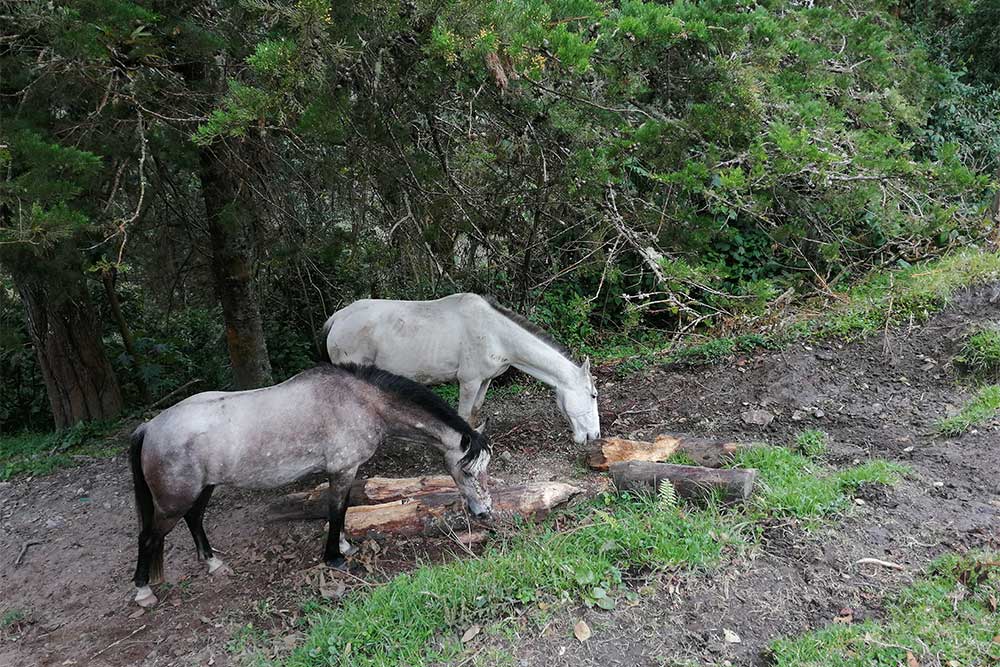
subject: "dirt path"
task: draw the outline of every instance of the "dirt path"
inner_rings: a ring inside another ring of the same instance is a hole
[[[770,639],[828,623],[847,606],[857,619],[878,614],[882,597],[910,579],[913,572],[939,553],[1000,544],[1000,449],[996,422],[954,441],[929,436],[932,423],[968,396],[947,364],[968,325],[1000,317],[1000,304],[990,302],[994,288],[967,292],[926,326],[853,345],[798,346],[713,367],[651,369],[637,377],[619,380],[611,369],[601,369],[602,424],[608,435],[648,436],[662,430],[716,433],[785,444],[803,427],[821,428],[832,436],[831,460],[837,464],[877,456],[908,463],[916,474],[894,491],[870,494],[849,519],[810,536],[791,524],[768,526],[760,552],[709,577],[687,577],[660,588],[638,606],[609,613],[570,609],[541,632],[525,632],[517,646],[507,646],[524,665],[549,664],[554,659],[599,665],[661,665],[684,661],[758,664]],[[296,639],[294,624],[302,598],[321,595],[318,564],[323,526],[316,523],[268,524],[259,518],[271,495],[219,489],[207,514],[208,535],[237,573],[226,580],[212,580],[195,561],[189,535],[181,527],[168,538],[166,569],[171,587],[157,610],[140,614],[130,602],[135,526],[129,477],[123,456],[42,478],[0,483],[0,610],[20,609],[27,618],[0,634],[0,665],[229,665],[241,626],[284,630],[289,644]],[[584,473],[547,392],[535,391],[486,405],[495,415],[496,473],[507,479],[574,477]],[[417,557],[447,557],[448,543],[415,540],[387,545],[369,559],[375,580],[411,565]],[[394,447],[369,464],[368,471],[396,475],[442,469],[437,458],[413,448]],[[776,418],[767,428],[745,425],[739,415],[752,407],[767,410]],[[853,565],[860,557],[878,557],[907,565],[904,573]],[[569,638],[573,620],[583,615],[595,634],[584,646]],[[723,629],[738,633],[741,643],[724,642]],[[13,566],[25,544],[33,541],[20,566]]]

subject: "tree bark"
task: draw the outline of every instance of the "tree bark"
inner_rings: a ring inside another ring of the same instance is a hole
[[[112,418],[121,412],[123,403],[119,385],[103,347],[98,319],[87,290],[84,276],[76,268],[62,267],[46,272],[11,265],[11,273],[25,309],[28,328],[38,359],[51,407],[55,428],[62,429],[81,421]]]
[[[152,400],[144,376],[143,364],[135,347],[130,328],[122,313],[115,285],[115,273],[113,269],[104,269],[101,274],[102,282],[117,325],[126,351],[130,358],[135,375],[134,380],[139,391],[143,404],[148,405]]]
[[[272,381],[271,371],[257,298],[253,290],[252,267],[252,247],[247,216],[240,207],[240,193],[236,183],[237,179],[219,153],[220,147],[199,148],[201,183],[212,249],[212,267],[216,293],[222,307],[228,348],[235,386],[240,390],[269,385]]]
[[[653,442],[637,441],[618,438],[605,438],[596,442],[587,455],[588,465],[594,470],[607,471],[610,465],[618,462],[631,461],[664,462],[676,451],[685,454],[700,466],[719,467],[732,458],[735,452],[750,445],[717,438],[704,437],[675,433],[665,433],[657,436]]]
[[[357,482],[352,487],[345,531],[358,534],[370,531],[410,535],[438,533],[444,527],[465,525],[464,501],[453,483],[447,485],[443,476],[396,479],[376,478]],[[560,482],[534,482],[521,485],[502,486],[491,484],[494,512],[497,516],[512,515],[538,517],[583,492],[580,488]],[[322,484],[309,491],[286,495],[269,507],[269,518],[273,520],[306,519],[324,519],[328,516],[327,486]],[[378,498],[378,503],[368,503],[373,498]],[[357,500],[365,504],[354,505]]]
[[[638,461],[628,461],[611,465],[610,470],[615,486],[621,491],[646,492],[657,492],[662,481],[667,480],[672,483],[679,497],[701,500],[705,500],[719,495],[724,502],[741,502],[747,500],[752,492],[757,473],[756,469],[719,469]]]

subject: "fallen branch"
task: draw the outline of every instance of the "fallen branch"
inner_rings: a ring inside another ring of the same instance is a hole
[[[611,464],[628,461],[664,462],[672,455],[678,452],[685,454],[696,464],[711,467],[719,467],[732,458],[735,453],[750,445],[717,438],[704,437],[675,433],[664,433],[656,437],[653,442],[630,440],[619,438],[606,438],[598,441],[587,456],[588,465],[595,470],[606,471]]]
[[[756,469],[717,469],[695,466],[676,465],[641,461],[628,461],[611,464],[610,470],[615,485],[619,491],[654,493],[658,491],[662,481],[667,480],[672,483],[679,497],[700,500],[704,500],[718,496],[725,502],[739,502],[746,501],[752,493],[757,474]]]
[[[453,531],[469,532],[469,520],[461,494],[453,487],[449,489],[440,489],[379,503],[349,506],[345,522],[345,532],[352,537],[362,536],[369,532],[403,535],[438,534]],[[543,516],[551,509],[582,493],[583,489],[560,482],[535,482],[491,489],[494,513],[500,519],[510,516],[537,518]],[[326,519],[328,515],[325,489],[316,488],[309,492],[287,496],[271,506],[269,518],[273,520],[306,519]],[[391,486],[404,487],[425,478],[396,479]],[[386,489],[384,477],[376,487]]]

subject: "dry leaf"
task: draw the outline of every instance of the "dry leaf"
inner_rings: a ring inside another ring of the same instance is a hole
[[[584,642],[590,638],[592,633],[587,623],[581,619],[574,627],[574,635],[580,642]]]
[[[853,622],[853,609],[845,607],[841,609],[839,615],[833,619],[834,623],[849,625]]]
[[[920,667],[920,664],[914,655],[911,651],[906,651],[906,657],[907,667]]]
[[[741,643],[741,639],[738,634],[728,629],[723,629],[723,633],[724,639],[727,643]]]
[[[472,639],[478,635],[481,630],[481,626],[478,624],[474,624],[468,628],[461,638],[461,642],[465,644],[472,640]]]

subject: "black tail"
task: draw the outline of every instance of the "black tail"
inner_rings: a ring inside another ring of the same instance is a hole
[[[321,336],[317,343],[320,360],[328,363],[332,363],[327,342],[330,330],[333,324],[333,316],[330,316],[324,324],[321,330]]]
[[[130,462],[133,480],[136,503],[136,509],[139,521],[140,532],[148,532],[152,527],[154,508],[152,494],[146,480],[142,467],[141,456],[145,431],[145,425],[140,425],[133,433],[131,437],[130,456]]]
[[[163,563],[163,536],[154,536],[153,527],[155,510],[152,493],[145,477],[141,459],[145,430],[145,425],[140,425],[132,434],[129,456],[133,479],[136,507],[140,527],[139,544],[139,559],[135,580],[137,585],[146,585],[148,581],[158,582],[162,579]],[[144,557],[149,559],[147,575],[140,578]]]

